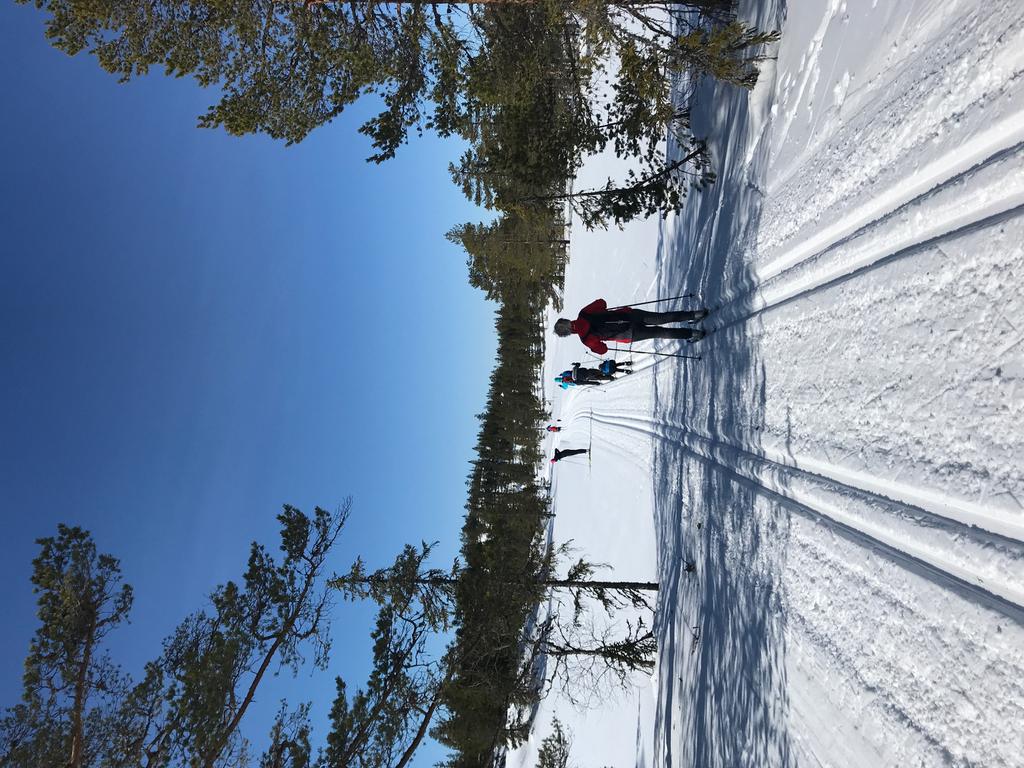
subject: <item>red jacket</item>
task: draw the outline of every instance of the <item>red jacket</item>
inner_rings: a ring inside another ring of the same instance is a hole
[[[604,355],[609,350],[604,340],[623,341],[628,342],[632,338],[627,334],[617,336],[613,338],[608,336],[601,336],[591,332],[591,323],[582,315],[590,313],[594,314],[608,312],[607,304],[604,299],[598,299],[581,309],[577,319],[571,322],[571,328],[574,333],[578,334],[585,345],[598,355]],[[618,312],[629,312],[631,307],[621,307],[611,311]]]

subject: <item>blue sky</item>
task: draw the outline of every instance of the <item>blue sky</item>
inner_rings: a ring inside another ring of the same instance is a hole
[[[121,86],[86,56],[70,58],[48,47],[37,11],[0,4],[0,77],[4,99],[0,203],[0,486],[5,528],[0,567],[6,614],[0,638],[0,704],[16,702],[22,663],[35,622],[29,579],[36,538],[51,534],[59,521],[90,528],[101,550],[118,556],[137,597],[132,623],[115,637],[117,655],[131,669],[159,652],[159,641],[220,582],[241,575],[250,539],[274,543],[279,505],[336,507],[348,493],[356,498],[353,517],[339,552],[339,570],[359,552],[373,565],[384,564],[406,541],[439,540],[439,563],[456,555],[468,464],[494,358],[493,307],[466,283],[464,257],[442,234],[458,222],[487,218],[462,199],[445,169],[460,147],[425,137],[381,167],[363,162],[370,146],[355,130],[370,109],[363,106],[290,149],[261,137],[234,138],[193,127],[212,96],[189,82],[156,76]],[[342,607],[332,670],[358,685],[366,670],[369,609]],[[283,686],[327,707],[334,683],[326,676]],[[439,756],[432,748],[416,761],[427,766]]]

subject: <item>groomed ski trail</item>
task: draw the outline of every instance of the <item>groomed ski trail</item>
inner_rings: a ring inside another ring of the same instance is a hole
[[[692,115],[697,132],[709,136],[720,180],[667,222],[631,225],[622,233],[575,233],[565,293],[566,316],[601,295],[614,305],[697,291],[717,310],[704,324],[715,332],[696,346],[647,342],[641,348],[703,355],[703,361],[640,357],[633,376],[557,399],[555,410],[579,432],[593,430],[592,474],[560,475],[553,495],[555,540],[578,539],[591,557],[631,576],[654,563],[659,583],[657,671],[630,695],[610,698],[600,710],[581,715],[553,699],[543,702],[535,740],[509,756],[516,768],[535,765],[537,745],[555,714],[577,734],[576,762],[651,766],[1019,766],[1024,749],[1024,285],[1024,6],[1014,0],[886,3],[869,0],[747,4],[746,17],[759,28],[782,27],[782,42],[753,94],[703,83]],[[556,367],[583,354],[576,339],[549,338],[548,357]]]

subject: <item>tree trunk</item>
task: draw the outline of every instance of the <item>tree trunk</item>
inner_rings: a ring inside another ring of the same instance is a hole
[[[699,149],[676,161],[657,173],[639,180],[634,184],[629,186],[610,189],[598,189],[581,192],[559,194],[555,195],[533,196],[521,199],[514,202],[533,202],[570,201],[583,198],[607,196],[620,194],[640,192],[655,185],[673,171],[681,167],[687,162],[699,156],[705,150]]]
[[[615,589],[649,591],[659,591],[659,582],[574,580],[566,579],[546,579],[535,582],[540,585],[558,588],[576,588]],[[428,577],[414,580],[418,585],[439,587],[444,586],[453,586],[458,582],[458,577]],[[370,584],[377,580],[372,576],[368,576],[358,581],[365,584]],[[337,581],[345,582],[345,578]]]
[[[213,768],[231,735],[237,728],[248,707],[251,703],[259,685],[284,639],[292,629],[306,600],[309,591],[315,580],[315,573],[311,573],[307,578],[305,583],[293,610],[284,623],[264,657],[239,707],[210,752],[203,759],[204,768]]]
[[[633,590],[646,591],[659,591],[659,582],[600,581],[557,579],[542,580],[539,584],[556,588],[580,588]]]
[[[531,240],[501,239],[497,241],[506,244],[538,244],[542,245],[557,244],[562,244],[566,245],[570,243],[570,240],[566,239]]]
[[[444,689],[451,679],[454,673],[454,669],[450,667],[445,677],[438,687],[430,706],[425,713],[415,736],[394,768],[405,768],[413,756],[416,750],[428,732],[429,724],[441,700]]]
[[[73,708],[71,715],[71,750],[68,762],[69,768],[81,768],[83,751],[83,715],[87,694],[87,687],[88,671],[95,641],[97,628],[95,618],[93,618],[75,683]]]

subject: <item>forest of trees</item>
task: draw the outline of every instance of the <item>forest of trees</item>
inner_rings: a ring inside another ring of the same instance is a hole
[[[469,2],[373,0],[152,0],[143,3],[118,0],[16,0],[37,5],[47,13],[46,35],[54,46],[72,55],[87,51],[108,72],[125,81],[157,69],[171,76],[191,78],[218,96],[197,122],[238,135],[261,133],[293,144],[364,96],[376,97],[382,110],[359,128],[372,142],[371,162],[390,160],[411,137],[428,130],[463,139],[471,146],[451,173],[470,198],[498,211],[517,212],[557,200],[570,202],[588,227],[676,209],[690,186],[708,183],[715,178],[703,143],[691,133],[687,113],[672,92],[676,74],[709,75],[746,88],[754,85],[762,47],[777,35],[753,29],[734,18],[731,0],[692,0],[685,4],[637,0],[496,0]],[[569,192],[567,185],[587,157],[607,149],[631,160],[632,171],[598,189]],[[662,147],[668,131],[689,153],[666,167]]]
[[[527,734],[507,727],[507,707],[535,700],[542,692],[530,675],[530,660],[545,653],[619,672],[648,668],[652,640],[641,624],[624,638],[592,637],[575,632],[579,611],[569,618],[551,614],[533,639],[523,637],[525,615],[545,591],[555,589],[610,605],[648,605],[640,590],[657,589],[592,580],[593,567],[581,559],[562,577],[555,576],[560,554],[531,545],[528,529],[491,516],[495,540],[523,541],[524,570],[506,547],[467,546],[474,560],[443,570],[428,565],[432,546],[404,547],[392,565],[369,572],[358,558],[346,574],[327,573],[327,564],[352,509],[350,500],[333,513],[319,508],[311,517],[287,505],[280,514],[279,552],[254,541],[242,576],[213,589],[205,605],[182,620],[139,673],[124,670],[110,654],[109,636],[129,621],[134,597],[114,556],[100,552],[88,531],[61,524],[55,536],[41,539],[31,575],[40,619],[25,660],[21,701],[0,716],[0,764],[8,768],[170,766],[213,768],[258,765],[262,768],[406,768],[429,732],[453,749],[448,764],[490,764],[498,748]],[[338,676],[326,734],[314,733],[310,702],[282,703],[269,734],[256,738],[242,726],[269,678],[283,671],[329,670],[332,621],[344,610],[338,599],[374,601],[378,614],[371,634],[373,666],[366,683],[353,690]],[[439,652],[439,641],[449,640],[452,627],[457,637]],[[492,564],[492,556],[509,556]]]
[[[390,566],[370,572],[360,560],[346,574],[325,574],[323,565],[350,511],[281,512],[281,555],[255,543],[244,575],[212,591],[208,605],[185,619],[139,676],[128,675],[104,651],[104,638],[126,620],[133,600],[114,557],[99,554],[88,532],[66,526],[41,543],[33,574],[41,619],[26,662],[23,697],[0,721],[0,766],[260,766],[264,768],[405,768],[428,734],[448,747],[450,767],[492,766],[505,747],[527,737],[529,722],[510,714],[528,709],[546,689],[535,661],[550,658],[549,676],[580,670],[588,685],[612,684],[651,665],[655,636],[643,621],[633,620],[616,636],[580,617],[583,599],[612,612],[623,606],[646,607],[653,585],[594,580],[594,566],[580,559],[559,576],[568,552],[545,546],[549,501],[541,473],[540,427],[547,416],[538,384],[543,357],[542,315],[549,304],[558,307],[568,250],[567,218],[593,228],[678,209],[689,189],[715,181],[705,142],[691,133],[687,106],[672,89],[680,71],[752,87],[765,44],[776,37],[734,19],[731,0],[696,0],[685,5],[633,0],[493,0],[472,3],[360,0],[149,0],[30,0],[47,14],[46,36],[70,55],[86,51],[118,78],[130,79],[154,69],[194,79],[216,96],[198,125],[298,142],[364,95],[377,96],[382,110],[359,129],[372,142],[371,162],[384,162],[423,130],[461,138],[469,147],[450,169],[452,179],[491,219],[454,226],[447,237],[466,251],[470,282],[497,303],[495,326],[499,350],[470,472],[460,560],[446,571],[429,565],[431,546],[407,547]],[[327,734],[312,733],[309,703],[283,705],[270,734],[258,739],[242,731],[244,716],[269,669],[329,668],[329,629],[337,598],[374,601],[378,612],[372,636],[373,672],[360,688],[338,679]],[[587,158],[607,149],[630,160],[631,171],[594,189],[575,189],[574,178]],[[570,606],[540,618],[536,609],[553,589],[571,594]],[[666,136],[685,149],[677,162],[665,163]],[[438,652],[437,636],[450,641]]]

